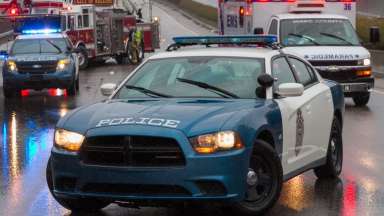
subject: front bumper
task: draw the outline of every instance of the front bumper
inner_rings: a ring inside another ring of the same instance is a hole
[[[38,89],[53,88],[67,88],[73,83],[74,77],[74,73],[67,71],[62,72],[57,72],[46,74],[34,74],[24,73],[26,74],[15,73],[3,72],[4,85],[6,88],[19,89],[35,89],[40,90]]]
[[[88,132],[86,136],[93,136],[92,134],[118,135],[128,131],[133,135],[148,136],[155,134],[161,134],[162,137],[167,137],[176,139],[180,145],[185,157],[186,165],[181,167],[148,167],[144,168],[134,167],[124,167],[93,165],[85,164],[77,153],[67,153],[55,148],[52,149],[51,159],[52,173],[54,180],[54,192],[56,196],[69,197],[93,197],[115,201],[133,201],[137,202],[166,201],[201,201],[205,200],[226,201],[232,202],[242,200],[245,194],[246,184],[246,174],[248,171],[249,157],[250,151],[245,149],[210,155],[197,155],[192,148],[188,140],[183,133],[179,131],[153,127],[149,130],[148,127],[125,127],[124,130],[109,128],[97,129],[93,129]]]

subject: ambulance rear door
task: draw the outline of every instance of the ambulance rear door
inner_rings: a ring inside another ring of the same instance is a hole
[[[249,34],[253,33],[253,29],[252,20],[253,20],[252,5],[251,1],[233,1],[228,0],[226,1],[220,1],[219,3],[220,11],[219,15],[220,23],[219,29],[220,28],[222,34],[227,35],[236,35]]]

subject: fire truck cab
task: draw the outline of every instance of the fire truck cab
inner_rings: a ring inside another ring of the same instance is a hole
[[[300,55],[312,64],[324,78],[334,80],[340,82],[343,87],[344,91],[346,97],[352,97],[357,106],[365,106],[369,101],[370,97],[370,93],[374,86],[374,79],[372,75],[371,67],[370,54],[368,50],[361,45],[355,30],[356,22],[356,0],[235,0],[219,0],[219,27],[220,33],[225,35],[244,34],[262,34],[266,33],[278,36],[278,41],[284,48],[283,50],[296,53]]]

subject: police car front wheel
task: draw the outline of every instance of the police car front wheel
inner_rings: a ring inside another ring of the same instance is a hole
[[[342,170],[343,158],[343,153],[342,132],[342,128],[340,122],[336,117],[333,121],[332,126],[329,144],[328,147],[326,164],[322,166],[315,169],[314,170],[315,175],[319,178],[337,178],[340,174]]]
[[[263,141],[257,140],[254,146],[253,153],[250,160],[250,163],[247,175],[246,189],[246,193],[243,201],[235,204],[235,210],[245,215],[256,215],[263,214],[273,206],[280,196],[283,180],[282,173],[283,173],[280,160],[277,154],[269,144]]]
[[[48,187],[50,192],[57,202],[65,208],[76,212],[94,212],[99,210],[109,205],[111,203],[110,202],[102,200],[86,198],[61,198],[56,196],[53,192],[53,186],[54,188],[52,174],[51,162],[51,158],[50,158],[47,165],[46,172],[46,179]]]

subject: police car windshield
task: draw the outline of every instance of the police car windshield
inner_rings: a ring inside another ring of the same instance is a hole
[[[290,19],[288,20],[282,20],[280,30],[280,37],[282,45],[287,46],[351,46],[356,46],[360,45],[358,37],[352,25],[348,20],[340,19]]]
[[[222,57],[188,57],[151,60],[142,66],[125,84],[125,86],[135,86],[143,88],[172,97],[176,97],[223,98],[256,98],[255,91],[258,86],[257,78],[260,74],[264,73],[265,69],[264,59],[248,58]],[[128,88],[121,88],[114,98],[118,99],[141,98],[151,97],[148,94]]]
[[[10,53],[11,55],[24,54],[46,53],[57,54],[67,50],[69,46],[67,42],[64,38],[50,38],[44,39],[46,38],[42,39],[20,39],[15,41],[13,45]]]

